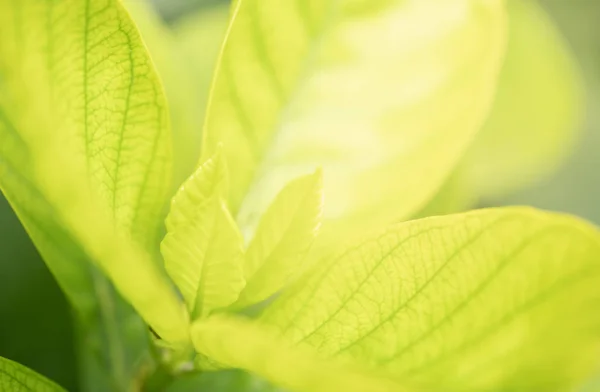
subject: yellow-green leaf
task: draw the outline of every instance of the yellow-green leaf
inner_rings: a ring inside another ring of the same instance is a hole
[[[378,377],[377,373],[370,374],[359,367],[350,365],[342,365],[332,360],[324,360],[311,350],[295,348],[290,346],[289,342],[277,338],[276,334],[263,326],[242,319],[219,315],[195,323],[192,327],[192,337],[195,347],[198,352],[227,367],[243,369],[256,374],[292,392],[330,392],[334,391],[355,392],[406,392],[410,390],[384,377]]]
[[[170,137],[166,104],[160,84],[135,27],[118,1],[62,1],[42,2],[32,0],[18,1],[2,1],[0,12],[3,31],[0,47],[0,71],[3,75],[9,103],[6,107],[22,137],[36,149],[46,139],[52,139],[66,151],[76,153],[72,160],[83,165],[119,224],[131,230],[135,237],[145,245],[156,239],[164,197],[169,181],[170,159]]]
[[[326,179],[325,190],[328,202],[324,214],[329,233],[339,237],[346,237],[409,215],[423,206],[445,180],[486,117],[492,98],[504,48],[505,32],[504,3],[499,0],[466,0],[304,1],[297,4],[275,0],[242,0],[237,3],[216,73],[206,119],[204,153],[209,153],[221,142],[231,173],[231,205],[240,223],[261,215],[286,182],[299,175],[309,173],[322,165]]]
[[[201,207],[196,220],[190,224],[181,226],[166,235],[161,247],[168,273],[179,288],[187,304],[193,318],[205,317],[213,311],[226,307],[236,301],[245,284],[243,273],[243,239],[225,205],[220,199],[214,199]]]
[[[226,196],[227,190],[227,168],[220,152],[217,153],[201,165],[186,181],[181,187],[172,200],[170,210],[166,220],[166,226],[168,231],[175,231],[178,227],[193,224],[201,220],[201,212],[204,212],[203,205],[216,196],[222,198]]]
[[[473,191],[483,197],[499,197],[524,186],[528,186],[553,171],[571,150],[580,129],[582,114],[583,93],[581,77],[565,41],[537,1],[509,0],[508,4],[510,19],[509,40],[506,58],[500,77],[496,98],[490,117],[474,143],[466,160]]]
[[[44,217],[48,222],[35,222],[30,218],[24,218],[30,232],[39,231],[34,225],[46,225],[47,229],[62,228],[110,278],[120,292],[164,339],[180,342],[188,340],[186,316],[178,300],[152,259],[160,229],[165,195],[169,188],[171,148],[166,104],[160,83],[133,22],[118,0],[41,1],[31,0],[0,1],[0,78],[1,84],[0,109],[9,120],[0,131],[20,140],[23,149],[2,148],[2,161],[27,164],[5,164],[0,182],[11,203],[20,214],[35,208],[45,210]],[[38,236],[36,243],[64,288],[75,289],[74,268],[65,267],[66,262],[58,261],[61,256],[81,253],[61,248],[55,251]],[[73,258],[71,264],[78,267],[77,275],[81,277],[83,261]],[[82,294],[69,293],[70,298],[83,298]],[[88,294],[93,288],[85,287]]]
[[[7,392],[64,392],[65,390],[53,382],[33,371],[13,361],[0,357],[0,390]]]
[[[184,184],[173,199],[167,222],[168,233],[162,243],[161,248],[167,271],[180,290],[194,318],[205,317],[213,311],[227,306],[236,301],[245,284],[243,269],[244,254],[242,237],[222,198],[224,194],[227,174],[222,157],[218,154],[202,165]]]
[[[464,391],[505,390],[524,392],[534,390],[555,391],[570,390],[585,379],[597,365],[600,339],[600,235],[597,229],[575,218],[523,208],[507,208],[486,210],[414,221],[394,226],[379,236],[348,249],[306,276],[266,311],[262,321],[279,329],[282,338],[299,345],[315,347],[325,357],[356,360],[405,382],[409,381],[425,390]]]
[[[56,212],[33,182],[32,163],[29,149],[0,104],[0,188],[22,222],[33,241],[42,254],[49,268],[56,276],[59,284],[65,292],[67,297],[73,306],[86,316],[94,313],[94,301],[93,284],[87,262],[63,225]],[[0,83],[0,93],[3,87]]]
[[[123,388],[128,388],[141,367],[146,365],[145,361],[141,362],[137,359],[145,355],[147,327],[134,311],[123,301],[97,267],[90,263],[91,257],[67,228],[64,221],[31,179],[31,153],[6,116],[2,116],[2,108],[0,108],[0,186],[50,270],[55,276],[70,303],[76,310],[76,321],[87,351],[99,363],[108,364],[107,383]]]
[[[283,287],[294,273],[300,271],[303,262],[314,240],[321,222],[321,217],[323,206],[323,183],[322,174],[320,170],[313,174],[299,178],[291,182],[282,190],[262,217],[255,234],[248,247],[245,260],[244,272],[247,283],[236,305],[241,307],[262,301],[275,293]]]

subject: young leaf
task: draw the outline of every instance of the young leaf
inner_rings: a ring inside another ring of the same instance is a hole
[[[0,357],[0,390],[7,392],[61,392],[65,390],[53,382],[33,371],[13,361]]]
[[[201,220],[202,206],[207,203],[214,197],[223,198],[227,195],[227,168],[220,152],[217,153],[201,165],[183,185],[171,201],[171,208],[166,219],[166,227],[169,232],[175,231],[178,227],[193,224]]]
[[[194,318],[205,317],[212,311],[229,305],[236,301],[245,284],[243,272],[243,239],[222,198],[225,192],[226,172],[223,161],[218,154],[202,165],[185,183],[174,198],[167,222],[168,233],[162,243],[161,248],[167,271],[180,290]]]
[[[283,338],[300,345],[316,347],[321,354],[329,357],[358,360],[403,381],[409,380],[427,390],[462,391],[507,390],[514,391],[549,390],[571,390],[595,368],[600,341],[600,290],[600,235],[596,229],[574,218],[522,208],[504,208],[420,220],[394,226],[380,236],[348,250],[309,274],[264,312],[263,322],[278,327]]]
[[[492,112],[486,124],[479,134],[467,157],[467,167],[476,192],[484,197],[498,197],[527,185],[552,171],[568,155],[578,134],[582,117],[583,91],[581,77],[565,41],[540,5],[534,0],[509,0],[508,5],[510,20],[509,41],[506,58],[500,75],[499,84]]]
[[[252,322],[229,316],[219,315],[195,323],[192,327],[192,338],[197,351],[227,367],[243,369],[256,374],[288,390],[298,392],[329,392],[333,391],[356,392],[368,391],[379,392],[407,392],[409,389],[387,379],[352,366],[342,366],[335,361],[321,359],[311,350],[290,347],[289,342],[280,339],[269,329]]]
[[[214,199],[199,208],[196,222],[181,226],[167,234],[161,247],[165,260],[167,271],[180,290],[187,303],[193,318],[205,317],[215,310],[226,307],[236,301],[245,284],[243,273],[243,240],[233,219],[230,215],[224,203],[219,199]]]
[[[35,201],[49,222],[36,222],[26,218],[29,232],[37,231],[32,226],[40,223],[49,228],[63,228],[111,279],[119,291],[154,328],[165,339],[179,342],[187,340],[187,318],[177,299],[152,259],[160,225],[164,197],[169,187],[170,145],[166,106],[159,81],[135,27],[118,0],[56,1],[15,0],[0,2],[0,24],[3,28],[0,38],[0,80],[2,84],[1,112],[10,114],[10,126],[3,126],[0,131],[15,134],[25,148],[14,150],[2,149],[4,162],[26,161],[27,165],[11,165],[8,172],[1,173],[0,185],[22,216],[30,197],[37,194]],[[80,254],[65,248],[53,253],[49,246],[42,245],[41,251],[63,287],[75,288],[73,270],[58,262],[60,255]],[[72,265],[81,265],[82,260],[72,260]],[[71,292],[70,297],[82,297]]]
[[[353,1],[306,1],[299,5],[275,0],[240,0],[236,5],[215,77],[206,120],[204,154],[209,154],[221,142],[231,174],[232,190],[230,204],[240,223],[260,216],[283,185],[293,178],[322,166],[328,179],[324,188],[329,201],[324,213],[329,232],[344,238],[390,221],[406,217],[424,205],[446,178],[487,115],[503,53],[505,33],[504,3],[499,0],[398,0],[359,2]]]
[[[283,287],[293,273],[299,271],[302,263],[316,235],[320,225],[323,206],[323,185],[322,174],[319,170],[313,174],[299,178],[289,183],[279,194],[261,219],[255,235],[250,243],[246,254],[244,272],[247,284],[235,305],[241,307],[257,303],[271,296]]]

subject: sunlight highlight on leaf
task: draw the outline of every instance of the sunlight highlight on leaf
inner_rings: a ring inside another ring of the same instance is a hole
[[[225,193],[227,172],[220,154],[217,154],[206,162],[187,180],[173,199],[170,213],[167,219],[168,232],[161,245],[167,271],[180,290],[188,306],[193,318],[205,317],[215,310],[226,307],[236,301],[245,284],[243,269],[244,252],[242,236],[222,199]]]
[[[365,371],[359,367],[320,358],[314,351],[303,348],[292,347],[284,340],[278,339],[272,331],[256,323],[233,317],[218,316],[196,322],[192,327],[192,337],[196,350],[227,367],[240,368],[261,376],[290,391],[299,392],[330,392],[334,391],[355,392],[408,392],[412,390],[383,377],[374,372]]]
[[[10,113],[10,126],[4,126],[0,131],[15,134],[25,148],[2,151],[5,163],[26,159],[26,164],[12,166],[0,179],[2,188],[20,215],[35,203],[44,213],[49,230],[62,229],[79,243],[85,252],[110,278],[118,290],[154,328],[165,339],[178,342],[187,340],[186,315],[164,277],[153,260],[167,192],[170,186],[171,152],[166,101],[158,78],[135,26],[118,0],[53,1],[9,0],[0,2],[0,23],[3,27],[0,39],[0,79],[3,83],[0,111]],[[40,246],[46,261],[64,288],[76,287],[74,281],[84,274],[85,261],[74,259],[70,268],[60,261],[57,255],[39,236],[36,242]],[[81,254],[68,249],[58,249],[60,257]],[[83,294],[67,293],[81,305]],[[84,287],[84,292],[95,296],[94,287]],[[37,224],[25,217],[28,226]]]
[[[505,390],[516,391],[549,390],[570,390],[584,380],[596,366],[600,343],[600,315],[597,311],[600,301],[600,236],[597,229],[575,218],[523,208],[504,208],[419,220],[393,226],[381,235],[347,250],[306,276],[269,308],[263,318],[265,324],[278,327],[282,338],[299,345],[313,347],[326,357],[356,360],[427,390],[462,391]]]
[[[498,0],[465,0],[307,1],[295,3],[266,0],[243,0],[237,3],[216,74],[206,120],[204,154],[209,153],[221,142],[231,173],[231,207],[242,227],[253,226],[282,187],[291,179],[322,166],[327,180],[324,185],[328,201],[324,211],[325,242],[357,235],[391,221],[405,218],[423,207],[445,180],[483,122],[490,106],[504,49],[505,19],[503,2]]]

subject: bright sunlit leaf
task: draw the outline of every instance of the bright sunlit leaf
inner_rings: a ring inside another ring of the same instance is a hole
[[[4,194],[24,225],[32,239],[42,254],[51,271],[58,277],[58,281],[72,305],[76,307],[83,314],[92,314],[94,305],[93,284],[85,256],[81,257],[82,252],[59,219],[55,210],[41,193],[33,181],[30,152],[28,147],[4,111],[4,105],[0,105],[0,186]]]
[[[166,235],[161,247],[168,273],[179,288],[188,306],[193,318],[205,317],[215,310],[226,307],[236,301],[245,284],[243,273],[243,240],[237,228],[224,203],[219,199],[214,198],[199,209],[196,221],[181,226]]]
[[[360,2],[352,1],[307,1],[300,4],[266,0],[242,0],[237,4],[216,73],[207,115],[204,151],[209,153],[222,142],[231,174],[231,205],[242,227],[252,226],[283,186],[291,179],[322,166],[327,180],[324,184],[328,202],[323,214],[330,239],[351,236],[392,220],[405,218],[423,206],[445,180],[487,115],[503,53],[506,30],[503,2],[498,0],[399,0]]]
[[[218,5],[204,5],[167,26],[147,2],[112,0],[0,0],[0,187],[76,310],[82,389],[107,390],[180,390],[169,384],[191,372],[203,373],[199,383],[189,382],[193,390],[238,388],[230,373],[243,374],[246,388],[306,392],[391,392],[574,391],[599,367],[600,347],[600,231],[578,218],[521,207],[492,209],[399,222],[462,210],[478,199],[503,195],[547,173],[562,159],[573,143],[582,95],[577,69],[562,39],[540,7],[531,0],[236,0]],[[60,387],[16,363],[0,358],[0,391],[61,391]],[[170,0],[164,6],[179,7]]]
[[[13,361],[0,357],[0,389],[4,392],[64,392],[64,389],[37,373]]]
[[[419,220],[393,226],[381,235],[347,250],[302,279],[267,310],[262,320],[267,324],[278,327],[282,338],[301,346],[315,347],[325,357],[356,360],[395,377],[422,386],[422,390],[465,391],[541,391],[571,390],[596,368],[600,342],[600,290],[600,235],[596,228],[574,218],[523,208],[504,208]]]
[[[243,268],[244,253],[242,236],[222,199],[226,189],[226,169],[219,153],[200,166],[197,170],[183,185],[173,199],[170,213],[167,219],[168,232],[161,246],[167,271],[180,290],[194,319],[206,316],[214,310],[225,307],[236,301],[245,284]]]
[[[144,354],[145,346],[139,344],[140,340],[144,343],[147,327],[137,315],[112,288],[110,283],[96,267],[90,263],[91,257],[67,228],[65,222],[32,180],[30,151],[6,117],[2,117],[2,107],[0,105],[0,187],[26,229],[29,235],[62,289],[70,303],[77,311],[76,317],[82,332],[86,334],[85,349],[94,359],[108,364],[110,377],[106,382],[126,389],[142,364],[138,359]],[[111,320],[104,324],[102,320]]]
[[[252,322],[232,317],[218,316],[196,322],[192,327],[192,340],[197,351],[226,367],[243,369],[263,377],[277,385],[294,392],[330,392],[334,391],[355,392],[406,392],[413,391],[383,377],[378,377],[376,372],[370,373],[356,366],[343,366],[335,361],[324,360],[311,350],[289,346],[289,342],[278,338],[271,330]]]
[[[248,248],[245,261],[244,272],[248,284],[242,292],[236,305],[241,307],[262,301],[275,293],[283,287],[294,273],[300,271],[303,262],[316,236],[320,225],[323,206],[323,183],[322,174],[320,170],[313,174],[296,179],[285,186],[262,217],[255,234]]]
[[[203,206],[215,197],[220,198],[226,197],[228,188],[227,181],[228,174],[224,159],[219,151],[216,154],[205,162],[187,179],[173,198],[171,202],[171,207],[166,220],[167,231],[171,232],[182,226],[193,224],[202,219]]]
[[[159,82],[134,25],[118,1],[69,2],[64,0],[49,2],[27,1],[3,1],[0,7],[3,31],[0,49],[1,56],[0,71],[5,79],[6,106],[21,137],[35,149],[42,149],[39,145],[50,138],[67,153],[76,153],[71,162],[84,165],[118,223],[131,231],[136,238],[145,245],[156,239],[165,192],[169,184],[170,151],[167,109]],[[45,28],[48,22],[53,29]],[[55,135],[56,127],[61,131]]]
[[[84,274],[81,260],[74,258],[81,253],[58,247],[53,249],[41,235],[59,229],[72,236],[110,278],[120,292],[164,339],[180,342],[187,340],[186,317],[171,289],[152,259],[161,225],[166,192],[169,188],[171,150],[167,108],[161,85],[135,27],[119,0],[66,1],[9,0],[0,2],[0,79],[2,87],[0,109],[7,119],[0,130],[18,149],[2,146],[2,160],[10,163],[3,166],[0,181],[3,190],[21,216],[32,210],[43,211],[44,222],[37,216],[24,218],[29,231],[38,233],[36,243],[64,288],[83,288],[88,295],[95,288],[82,286],[83,282],[73,283]],[[83,294],[69,293],[81,303]]]

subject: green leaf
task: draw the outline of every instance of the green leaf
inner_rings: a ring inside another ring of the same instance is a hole
[[[322,359],[311,350],[290,347],[289,342],[279,339],[271,330],[252,322],[229,316],[219,315],[195,323],[192,327],[192,337],[196,350],[225,366],[247,370],[291,391],[300,392],[329,392],[334,391],[357,392],[367,391],[380,392],[405,392],[409,390],[383,377],[378,377],[352,365],[341,365],[335,361]]]
[[[245,284],[243,273],[243,240],[237,228],[224,203],[220,199],[215,199],[201,207],[198,220],[187,225],[182,226],[167,234],[161,246],[167,270],[172,279],[176,283],[185,299],[193,318],[205,317],[213,311],[226,307],[236,301]]]
[[[223,198],[227,193],[228,186],[227,183],[227,168],[220,152],[217,153],[201,165],[186,181],[180,188],[176,195],[172,199],[169,213],[166,219],[166,226],[168,231],[171,232],[182,226],[194,224],[202,219],[203,206],[215,197]]]
[[[317,234],[321,221],[323,206],[323,183],[322,174],[319,170],[313,174],[299,178],[291,182],[282,190],[262,217],[255,234],[247,250],[245,261],[244,272],[247,283],[236,304],[240,307],[251,305],[266,299],[282,288],[293,274],[301,269],[302,264]]]
[[[190,179],[185,182],[173,200],[171,210],[167,219],[168,232],[161,246],[167,271],[180,290],[188,306],[193,318],[205,317],[213,311],[227,306],[236,301],[245,284],[243,269],[244,250],[242,237],[222,198],[226,179],[226,170],[219,154],[203,164]]]
[[[156,240],[165,193],[169,184],[170,152],[170,139],[166,104],[160,84],[135,27],[118,1],[77,1],[74,6],[70,1],[62,0],[45,3],[31,0],[21,1],[4,1],[1,6],[4,31],[0,48],[2,55],[0,70],[5,77],[5,86],[10,104],[7,108],[23,138],[35,149],[43,148],[39,144],[47,138],[63,150],[76,153],[71,161],[84,165],[119,225],[132,231],[135,238],[145,245]],[[40,116],[34,119],[23,119],[27,114]],[[55,126],[61,131],[54,135]]]
[[[65,390],[53,382],[33,371],[13,361],[0,357],[0,389],[5,392],[60,392]]]
[[[58,277],[58,281],[71,303],[83,314],[93,313],[94,301],[93,293],[90,289],[93,285],[89,269],[86,264],[85,257],[80,257],[80,251],[60,222],[55,210],[40,192],[32,181],[31,160],[29,149],[0,105],[0,186],[5,196],[26,228],[29,235],[43,255],[50,270]]]
[[[63,287],[70,291],[82,288],[84,293],[67,293],[80,304],[97,293],[87,284],[78,281],[85,274],[83,261],[74,258],[81,253],[61,246],[56,251],[41,237],[42,231],[34,226],[44,225],[43,233],[60,227],[110,278],[118,290],[154,328],[165,339],[179,342],[188,340],[186,315],[153,258],[162,221],[162,211],[169,185],[171,147],[166,104],[160,83],[135,27],[119,1],[82,0],[78,1],[58,0],[50,2],[12,0],[0,2],[0,24],[3,28],[0,44],[0,111],[7,120],[0,130],[4,139],[19,140],[20,149],[2,148],[3,169],[0,186],[21,217],[29,210],[43,211],[44,222],[34,222],[35,218],[24,218],[29,232],[39,232],[34,240]]]
[[[505,19],[503,2],[498,0],[356,1],[309,1],[298,4],[271,0],[240,0],[235,9],[216,73],[209,105],[205,130],[204,154],[209,154],[222,142],[231,174],[231,206],[239,222],[246,222],[262,213],[282,187],[291,179],[322,166],[326,177],[325,190],[328,200],[324,215],[328,239],[346,238],[397,219],[405,218],[423,206],[443,183],[485,119],[492,99],[504,47]]]
[[[177,187],[193,172],[200,158],[202,128],[211,80],[229,17],[228,7],[221,5],[212,7],[188,16],[171,28],[163,24],[160,18],[148,3],[128,1],[124,3],[133,16],[163,81],[169,103],[173,133],[173,150],[177,152],[173,158],[174,183]]]
[[[30,180],[24,176],[31,164],[29,150],[5,115],[0,123],[0,184],[6,196],[51,271],[57,278],[71,305],[78,311],[76,321],[83,344],[95,366],[104,366],[102,375],[106,375],[106,384],[121,389],[129,388],[131,381],[146,362],[138,360],[145,355],[147,328],[134,311],[127,306],[100,271],[90,262],[91,257],[68,231],[58,213]],[[93,384],[98,387],[99,379],[94,379]]]
[[[499,80],[499,85],[492,112],[485,126],[479,134],[467,158],[469,173],[475,192],[484,197],[499,197],[525,186],[529,186],[553,171],[571,151],[579,132],[582,118],[583,96],[582,80],[579,71],[563,37],[537,1],[509,0],[510,35],[506,58]]]
[[[523,208],[504,208],[419,220],[393,226],[381,235],[348,249],[301,279],[264,313],[263,322],[279,329],[282,338],[297,345],[315,347],[322,355],[342,360],[353,359],[425,390],[463,391],[501,390],[506,391],[571,390],[596,368],[600,343],[600,314],[597,310],[600,303],[600,236],[597,229],[575,218]]]

